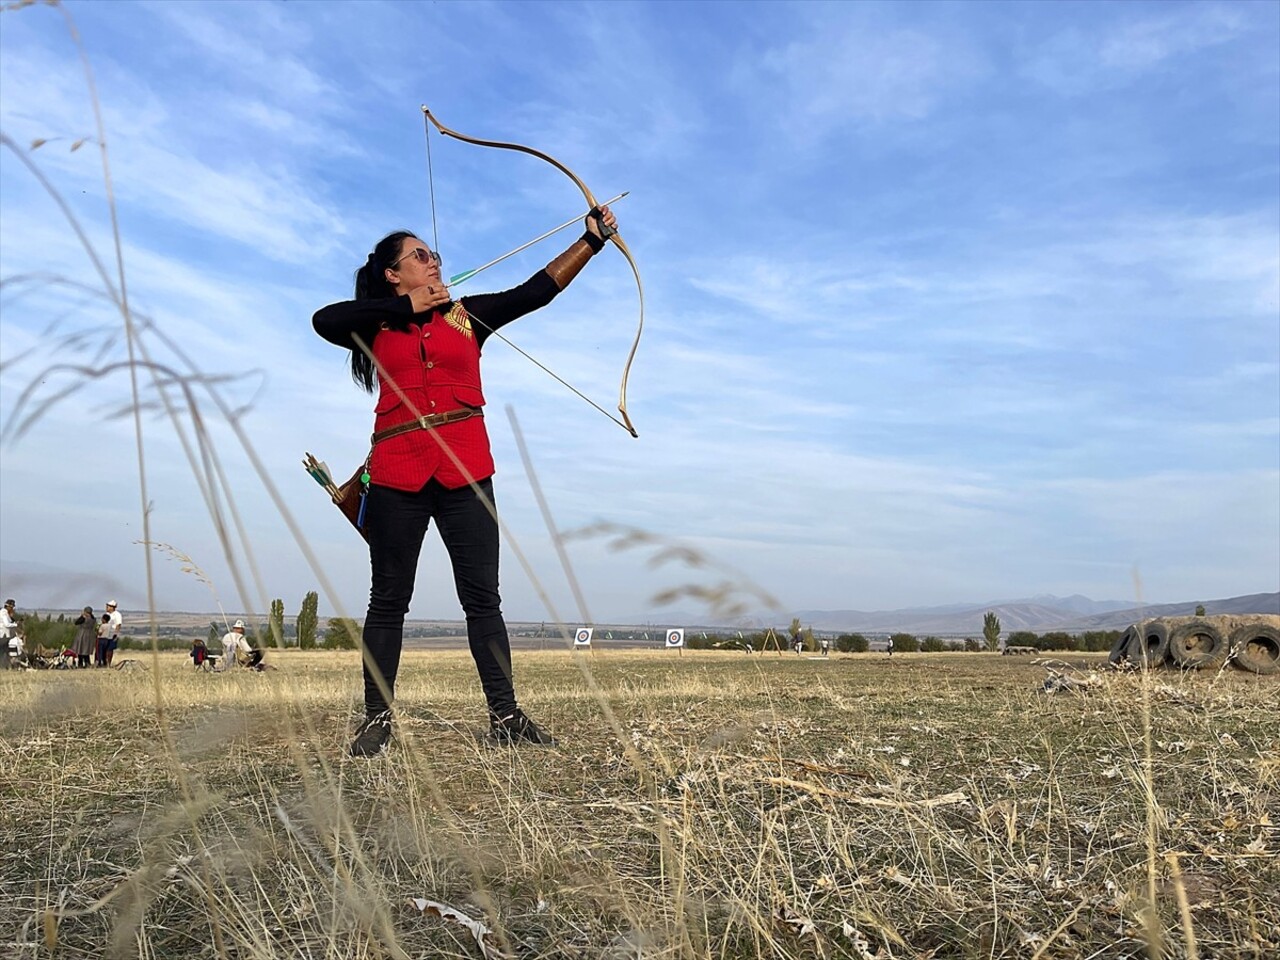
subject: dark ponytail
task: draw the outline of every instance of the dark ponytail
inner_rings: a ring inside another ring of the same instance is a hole
[[[399,258],[404,239],[420,239],[410,231],[396,231],[386,236],[376,244],[366,263],[355,272],[354,299],[358,301],[391,298],[397,295],[393,287],[386,278],[385,271]],[[353,345],[350,360],[351,373],[354,381],[368,392],[372,393],[376,382],[375,369],[369,356],[357,346]],[[365,346],[371,347],[371,342]]]

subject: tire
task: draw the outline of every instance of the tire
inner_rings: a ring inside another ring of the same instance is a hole
[[[1148,668],[1162,666],[1169,657],[1171,629],[1168,623],[1160,619],[1154,619],[1134,624],[1134,633],[1125,649],[1124,656],[1136,665]]]
[[[1113,666],[1120,666],[1126,658],[1128,647],[1141,635],[1143,623],[1139,622],[1129,626],[1116,641],[1110,651],[1108,659],[1109,664]]]
[[[1267,624],[1244,624],[1236,628],[1231,635],[1232,662],[1239,668],[1261,675],[1269,675],[1280,673],[1280,628]]]
[[[1185,669],[1216,669],[1224,663],[1230,651],[1230,644],[1222,629],[1216,623],[1204,618],[1192,618],[1173,627],[1169,634],[1169,648],[1174,662]]]

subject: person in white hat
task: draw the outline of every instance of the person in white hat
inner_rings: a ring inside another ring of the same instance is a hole
[[[245,636],[246,625],[243,620],[237,620],[233,625],[230,631],[222,637],[223,659],[220,669],[225,671],[233,668],[237,662],[237,654],[241,652],[248,653],[251,648]]]
[[[16,602],[12,599],[7,599],[0,611],[0,669],[7,669],[10,665],[10,640],[18,636],[19,630],[19,622],[15,615]]]
[[[103,628],[100,634],[100,642],[103,652],[103,666],[110,666],[117,646],[122,625],[122,617],[117,608],[117,600],[108,600],[106,604],[106,613],[103,620]]]

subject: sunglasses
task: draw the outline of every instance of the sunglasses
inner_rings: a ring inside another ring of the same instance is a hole
[[[442,259],[437,253],[426,248],[419,248],[412,249],[390,264],[388,268],[393,269],[403,260],[412,258],[422,265],[433,261],[438,266],[442,265]]]

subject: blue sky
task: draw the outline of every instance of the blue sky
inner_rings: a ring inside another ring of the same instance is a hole
[[[333,590],[321,608],[363,614],[368,559],[297,461],[309,449],[345,475],[364,455],[372,402],[348,381],[342,354],[312,334],[315,308],[350,295],[351,274],[381,235],[401,226],[432,234],[422,103],[460,132],[534,145],[567,163],[602,197],[632,191],[616,210],[645,282],[647,321],[628,389],[635,441],[499,342],[487,347],[483,365],[502,516],[558,613],[577,619],[503,412],[515,407],[557,525],[566,531],[602,521],[644,529],[658,543],[616,552],[602,536],[575,539],[569,549],[596,620],[659,612],[649,599],[662,588],[751,579],[787,608],[878,609],[1058,593],[1161,602],[1280,590],[1280,5],[1272,3],[835,4],[71,3],[101,96],[131,302],[212,376],[299,521]],[[124,374],[96,379],[12,437],[19,395],[36,378],[38,402],[71,381],[51,363],[106,364],[124,357],[119,315],[48,278],[97,283],[75,236],[27,169],[7,150],[0,159],[1,358],[0,558],[86,575],[58,603],[145,602],[137,461]],[[242,601],[172,424],[152,412],[144,422],[152,535],[194,558],[228,607],[254,607],[282,595],[290,612],[317,581],[224,420],[206,400],[203,409],[249,542],[232,550],[249,594]],[[69,145],[94,133],[92,106],[65,22],[56,8],[30,7],[0,16],[0,129],[28,152],[72,207],[98,251],[114,263],[99,151]],[[439,242],[449,273],[483,262],[579,212],[582,200],[567,179],[536,159],[435,138],[431,145]],[[511,328],[513,340],[610,408],[639,313],[626,261],[609,249],[552,305]],[[442,550],[427,548],[411,617],[458,616]],[[157,606],[209,610],[210,589],[158,556]],[[476,291],[518,284],[563,248],[568,232],[478,277]],[[543,619],[539,593],[508,549],[502,585],[509,619]],[[698,550],[712,565],[650,564],[667,540]],[[174,355],[147,331],[157,361]]]

